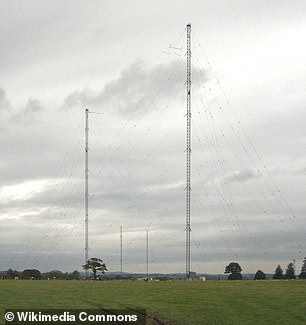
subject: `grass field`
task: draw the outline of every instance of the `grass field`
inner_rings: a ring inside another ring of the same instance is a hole
[[[26,281],[2,280],[0,284],[0,312],[3,316],[5,308],[41,308],[50,309],[63,308],[98,309],[99,307],[108,308],[141,307],[146,309],[148,314],[157,316],[167,323],[176,324],[269,324],[277,325],[282,324],[306,324],[306,281],[223,281],[189,282],[182,281],[166,282],[91,281]]]

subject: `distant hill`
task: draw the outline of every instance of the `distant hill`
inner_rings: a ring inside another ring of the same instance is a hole
[[[150,278],[164,280],[170,280],[168,279],[179,280],[185,280],[185,273],[171,273],[167,274],[159,273],[151,273],[147,275],[143,273],[115,272],[108,272],[100,277],[110,279],[125,279]],[[206,280],[226,280],[228,276],[227,274],[213,274],[197,273],[195,277],[199,279],[205,277]],[[254,274],[248,273],[246,274],[242,274],[244,280],[254,280]],[[86,272],[82,271],[81,270],[80,275],[81,279],[86,279]],[[273,274],[266,274],[266,279],[270,281],[273,277]],[[7,271],[0,271],[0,278],[6,276]]]
[[[181,280],[185,280],[185,273],[171,273],[167,274],[161,273],[149,273],[148,275],[143,273],[115,272],[108,272],[101,277],[108,279],[130,279],[145,278],[162,279],[166,280],[168,279]],[[227,280],[228,274],[213,274],[197,273],[195,278],[201,278],[205,277],[206,280]],[[253,280],[255,275],[251,273],[247,273],[242,275],[244,280]],[[270,281],[273,277],[273,274],[266,274],[266,279]],[[80,272],[81,278],[85,278],[86,274],[85,272]]]
[[[185,278],[185,273],[171,273],[167,274],[161,273],[149,273],[148,275],[143,273],[115,272],[108,272],[104,275],[102,275],[103,278],[112,279],[130,279],[145,278],[162,279],[166,280],[170,279],[179,280],[184,280]],[[207,280],[226,280],[228,275],[222,274],[206,274],[198,273],[200,274],[196,274],[196,278],[206,277],[204,278]],[[81,278],[85,278],[86,277],[86,273],[84,272],[80,272]]]

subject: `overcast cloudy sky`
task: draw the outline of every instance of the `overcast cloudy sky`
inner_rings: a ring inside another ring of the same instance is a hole
[[[192,23],[192,178],[191,239],[192,271],[221,274],[230,261],[238,261],[245,272],[263,271],[273,272],[278,263],[284,267],[295,258],[298,272],[306,252],[306,212],[305,189],[306,159],[306,89],[306,2],[297,0],[141,1],[0,1],[0,129],[1,145],[0,168],[0,270],[29,268],[70,270],[79,269],[84,260],[84,109],[90,109],[89,155],[90,169],[89,193],[89,231],[90,256],[102,257],[111,271],[119,270],[120,225],[123,227],[123,271],[146,272],[146,230],[149,231],[149,271],[154,272],[185,272],[185,140],[186,23]]]

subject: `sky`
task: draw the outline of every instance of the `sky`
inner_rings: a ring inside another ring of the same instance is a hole
[[[259,1],[242,0],[168,1],[17,1],[0,1],[0,136],[1,140],[0,173],[0,270],[34,268],[44,271],[53,270],[74,271],[84,265],[85,108],[89,110],[89,256],[103,258],[110,271],[120,271],[120,227],[122,227],[123,271],[145,273],[146,269],[146,234],[148,230],[149,271],[158,273],[185,272],[186,94],[186,24],[191,23],[192,76],[191,237],[191,270],[201,273],[223,273],[226,265],[233,261],[239,262],[245,273],[261,269],[272,274],[279,263],[284,268],[295,259],[297,274],[306,253],[306,204],[305,200],[306,146],[305,91],[306,69],[306,2],[297,0]]]

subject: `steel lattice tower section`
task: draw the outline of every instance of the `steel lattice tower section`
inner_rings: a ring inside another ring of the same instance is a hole
[[[88,235],[88,171],[89,173],[88,164],[88,150],[89,152],[88,146],[88,142],[89,122],[89,111],[87,108],[85,111],[85,264],[86,264],[89,258],[89,254]],[[86,279],[88,274],[87,272],[89,271],[86,271]]]
[[[187,121],[187,136],[186,159],[186,230],[186,278],[189,279],[190,277],[190,234],[191,230],[190,223],[190,209],[191,175],[191,24],[187,24],[187,79],[186,83],[187,89],[187,115],[186,113]]]

